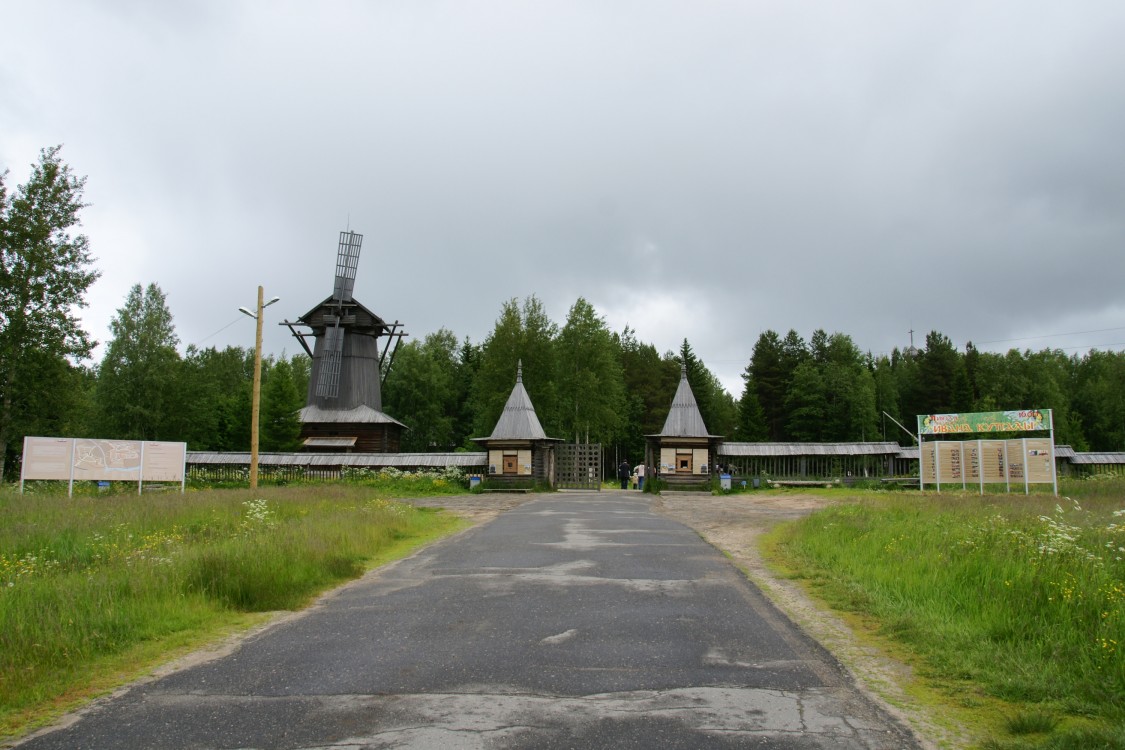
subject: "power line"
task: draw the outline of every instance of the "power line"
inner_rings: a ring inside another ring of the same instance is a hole
[[[1065,333],[1049,334],[1017,338],[995,340],[978,342],[981,345],[1031,340],[1045,338],[1096,333],[1125,330],[1125,327],[1113,327],[1115,328],[1098,329]],[[1076,348],[1074,347],[1065,347],[1068,348]]]
[[[1125,346],[1125,342],[1118,342],[1114,343],[1098,344],[1061,347],[1054,347],[1054,349],[1063,350],[1100,349],[1104,350],[1113,347],[1121,347]]]
[[[191,345],[199,347],[204,342],[213,337],[235,324],[244,319],[241,315],[232,320],[232,321],[214,332],[194,343]]]

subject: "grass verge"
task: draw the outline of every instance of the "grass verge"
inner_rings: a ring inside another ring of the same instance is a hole
[[[876,636],[917,656],[916,671],[979,731],[978,741],[987,748],[1125,748],[1125,483],[1064,482],[1065,499],[1039,495],[992,496],[882,493],[851,500],[774,529],[765,546],[768,555],[830,606],[877,625]]]
[[[465,521],[433,510],[384,500],[368,486],[328,485],[150,495],[115,494],[70,499],[62,495],[22,495],[0,491],[0,738],[8,738],[40,725],[89,698],[151,670],[155,665],[236,631],[261,623],[274,611],[299,609],[320,593],[434,539],[463,527]]]

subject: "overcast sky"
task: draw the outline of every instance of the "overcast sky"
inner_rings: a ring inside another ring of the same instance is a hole
[[[988,350],[1125,346],[1125,2],[1073,2],[870,2],[591,0],[516,2],[405,0],[300,3],[0,0],[0,164],[11,188],[24,181],[41,147],[63,143],[62,157],[87,181],[84,227],[103,275],[88,294],[87,329],[102,342],[131,285],[156,283],[165,291],[182,344],[253,346],[253,323],[236,309],[253,305],[258,284],[282,300],[266,311],[266,352],[300,349],[278,320],[296,318],[331,293],[338,232],[349,227],[365,235],[355,299],[419,338],[442,327],[480,343],[493,327],[503,300],[536,294],[559,324],[579,295],[590,301],[616,331],[628,325],[663,352],[687,340],[736,397],[754,343],[762,330],[847,332],[864,351],[885,352],[933,329]]]

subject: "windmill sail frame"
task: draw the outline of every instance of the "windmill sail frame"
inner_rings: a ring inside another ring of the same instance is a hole
[[[322,353],[315,392],[318,397],[337,398],[339,394],[339,385],[342,366],[344,333],[340,326],[337,318],[337,325],[325,329],[325,341]]]
[[[363,235],[348,231],[342,231],[340,234],[334,285],[333,298],[341,303],[351,301],[357,272],[359,256],[362,246]]]
[[[354,286],[363,239],[364,235],[346,230],[340,232],[332,299],[336,309],[334,326],[325,329],[325,342],[315,384],[315,392],[318,397],[334,399],[338,397],[342,365],[345,331],[340,328],[340,322],[344,315],[344,304],[352,302]]]

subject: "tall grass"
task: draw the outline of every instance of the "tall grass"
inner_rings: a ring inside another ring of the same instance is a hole
[[[1069,498],[1015,495],[1008,497],[915,493],[862,499],[828,508],[778,531],[776,548],[791,569],[801,571],[834,605],[871,616],[882,624],[882,631],[922,655],[929,673],[937,678],[975,683],[987,694],[1012,703],[1045,706],[1066,716],[1089,718],[1116,727],[1125,726],[1125,483],[1064,483]]]
[[[127,493],[69,499],[63,495],[0,493],[0,733],[20,725],[36,707],[79,689],[106,663],[140,646],[222,626],[240,613],[297,608],[328,587],[359,575],[373,559],[395,547],[451,530],[459,523],[456,518],[386,500],[362,485],[323,485],[315,487],[267,488],[257,491],[212,491],[138,496]]]

